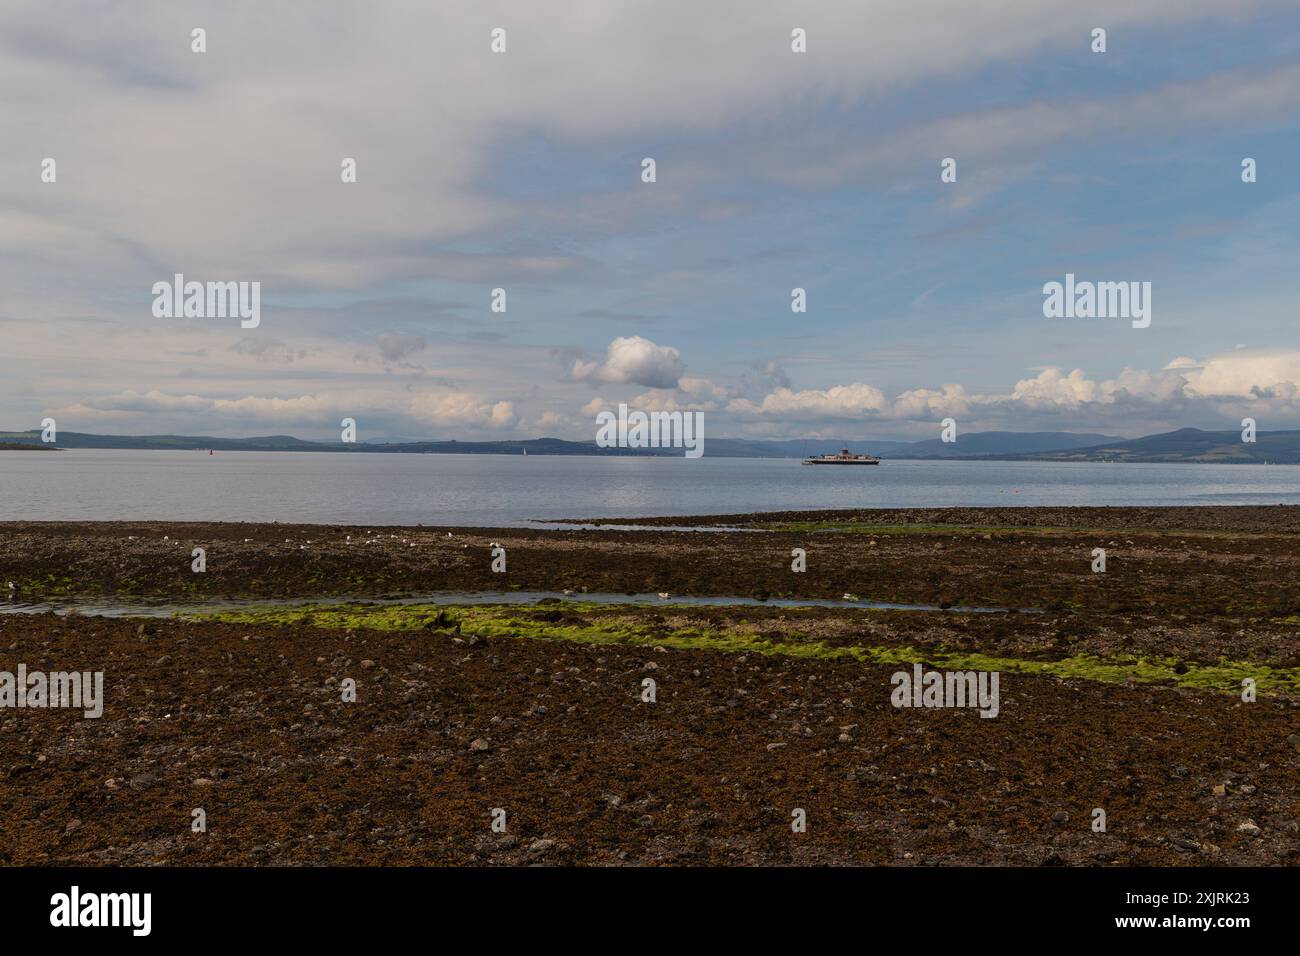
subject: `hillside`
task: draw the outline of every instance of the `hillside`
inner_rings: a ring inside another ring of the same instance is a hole
[[[975,432],[959,435],[955,444],[932,439],[915,442],[862,439],[814,439],[762,440],[706,437],[705,448],[708,457],[791,458],[834,452],[846,447],[853,453],[868,453],[895,460],[962,459],[1067,461],[1249,463],[1300,463],[1300,430],[1259,432],[1255,443],[1243,443],[1239,431],[1206,431],[1189,428],[1135,439],[1118,439],[1098,434],[1058,432]],[[648,449],[600,448],[594,443],[548,438],[497,441],[462,441],[454,440],[354,443],[308,441],[284,435],[237,438],[169,435],[119,436],[60,431],[57,447],[162,450],[270,451],[425,454],[592,455],[680,457],[683,450],[674,448]],[[39,430],[0,433],[0,448],[52,449],[41,442]]]
[[[1102,443],[1094,446],[1029,455],[1005,456],[1023,459],[1073,461],[1244,463],[1300,464],[1300,430],[1258,432],[1254,443],[1243,443],[1240,430],[1212,431],[1186,428],[1172,432],[1123,441]]]

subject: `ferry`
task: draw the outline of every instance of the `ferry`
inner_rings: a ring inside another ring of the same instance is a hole
[[[803,465],[819,465],[823,464],[838,465],[878,465],[882,459],[870,455],[850,454],[846,447],[837,454],[814,456],[807,458],[803,461]]]

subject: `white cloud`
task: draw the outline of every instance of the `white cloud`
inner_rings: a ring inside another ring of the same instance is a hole
[[[807,390],[797,391],[783,386],[765,395],[758,403],[746,398],[733,399],[727,406],[728,411],[741,417],[777,417],[790,421],[876,417],[889,406],[885,394],[876,387],[859,383],[820,390]]]
[[[573,360],[569,375],[573,381],[597,384],[634,384],[657,388],[675,388],[685,372],[678,349],[668,346],[661,346],[640,336],[617,337],[609,344],[604,361]]]
[[[905,390],[890,400],[876,387],[860,383],[819,390],[775,389],[760,400],[734,399],[725,407],[741,421],[815,426],[852,422],[861,426],[905,422],[930,425],[949,415],[963,421],[966,427],[1009,428],[1022,431],[1066,428],[1094,430],[1102,427],[1134,434],[1174,428],[1193,420],[1202,427],[1235,427],[1237,416],[1251,413],[1276,428],[1290,427],[1300,412],[1300,351],[1247,352],[1239,350],[1198,360],[1180,356],[1159,370],[1126,369],[1112,379],[1093,379],[1082,369],[1043,368],[1034,378],[1020,379],[1005,393],[975,394],[960,385]]]

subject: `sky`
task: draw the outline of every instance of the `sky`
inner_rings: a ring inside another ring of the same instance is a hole
[[[708,436],[933,439],[949,416],[962,432],[1063,430],[1131,437],[1183,427],[1300,429],[1300,267],[1300,0],[988,0],[550,2],[76,2],[9,0],[0,9],[0,430],[31,429],[53,416],[60,431],[337,438],[343,417],[356,420],[358,440],[594,438],[596,413],[614,406],[703,412]],[[244,329],[236,317],[156,317],[153,287],[179,273],[189,281],[260,282],[260,324]],[[1078,281],[1150,283],[1151,322],[1044,316],[1044,284]],[[807,312],[791,311],[794,288],[805,289]],[[1243,159],[1255,160],[1256,182],[1242,182]],[[356,182],[343,182],[343,160],[356,160]],[[807,52],[792,51],[793,30],[805,31]],[[956,182],[942,181],[944,159],[955,159]],[[192,51],[194,29],[205,30],[206,52]],[[493,289],[505,290],[505,312],[492,311]],[[1095,28],[1105,29],[1106,52],[1093,52]],[[643,159],[655,160],[655,181],[643,182]]]

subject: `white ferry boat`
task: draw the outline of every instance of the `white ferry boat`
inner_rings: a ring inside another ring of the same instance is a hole
[[[837,454],[824,455],[808,457],[802,463],[806,465],[819,465],[823,464],[836,465],[878,465],[882,459],[870,455],[850,454],[846,447]]]

